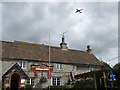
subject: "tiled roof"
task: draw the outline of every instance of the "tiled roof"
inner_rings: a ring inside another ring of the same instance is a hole
[[[18,41],[12,42],[10,42],[2,41],[2,56],[3,58],[18,59],[34,60],[43,61],[48,61],[49,57],[48,59],[49,53],[49,46],[47,45],[36,44],[23,42]],[[81,51],[77,50],[68,49],[68,51],[62,50],[60,49],[62,48],[56,47],[51,46],[51,62],[67,63],[76,64],[86,64],[90,65],[88,64],[95,65],[103,65],[93,54],[89,54],[89,53],[85,51]]]

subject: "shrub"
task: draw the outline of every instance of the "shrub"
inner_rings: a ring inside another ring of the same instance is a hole
[[[65,88],[73,88],[75,86],[73,85],[65,85]]]
[[[27,84],[26,87],[27,90],[32,90],[33,86],[34,85],[31,85]]]
[[[50,90],[63,90],[64,86],[50,86]],[[48,89],[46,90],[49,90],[49,86]]]
[[[77,79],[74,85],[74,88],[83,88],[85,84],[85,80],[81,78]]]
[[[92,89],[93,90],[94,88],[94,80],[90,78],[86,80],[82,79],[80,79],[76,80],[75,85],[74,83],[74,88],[78,90],[80,89],[84,90],[88,89]]]

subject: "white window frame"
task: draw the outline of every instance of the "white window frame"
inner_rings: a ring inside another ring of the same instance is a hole
[[[57,64],[56,66],[57,70],[61,70],[62,68],[62,64]]]
[[[51,85],[53,85],[53,81],[52,83],[53,79],[52,77],[51,80]]]
[[[27,83],[25,84],[30,84],[30,80],[31,79],[27,79],[26,82]],[[29,83],[28,82],[28,80],[29,80]]]
[[[35,79],[33,78],[30,79],[31,80],[30,82],[32,86],[33,85],[35,84]],[[32,83],[32,80],[32,79],[33,79],[34,83]]]
[[[26,84],[33,85],[36,84],[35,83],[35,79],[34,78],[30,78],[30,79],[26,80],[26,83]],[[32,84],[32,79],[34,80],[34,83]],[[28,80],[29,80],[29,83],[27,83]]]
[[[9,79],[8,77],[5,81],[5,84],[9,84],[10,82],[9,83]]]
[[[94,68],[90,68],[89,71],[94,71],[95,69]]]
[[[60,86],[61,84],[61,77],[52,77],[52,78],[51,82],[53,86],[53,78],[55,78],[55,86],[59,85],[58,84],[57,80],[58,82],[57,78],[60,78]]]
[[[19,62],[19,66],[20,64],[21,68],[26,69],[27,67],[27,63],[25,62]]]

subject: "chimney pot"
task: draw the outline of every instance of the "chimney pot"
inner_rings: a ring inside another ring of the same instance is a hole
[[[86,51],[91,54],[92,54],[92,49],[90,49],[90,44],[89,46],[88,44],[87,49]]]

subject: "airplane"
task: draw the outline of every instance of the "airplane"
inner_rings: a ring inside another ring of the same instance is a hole
[[[80,9],[78,9],[77,8],[75,13],[80,12],[78,13],[83,13],[81,12],[83,9],[78,10]]]

